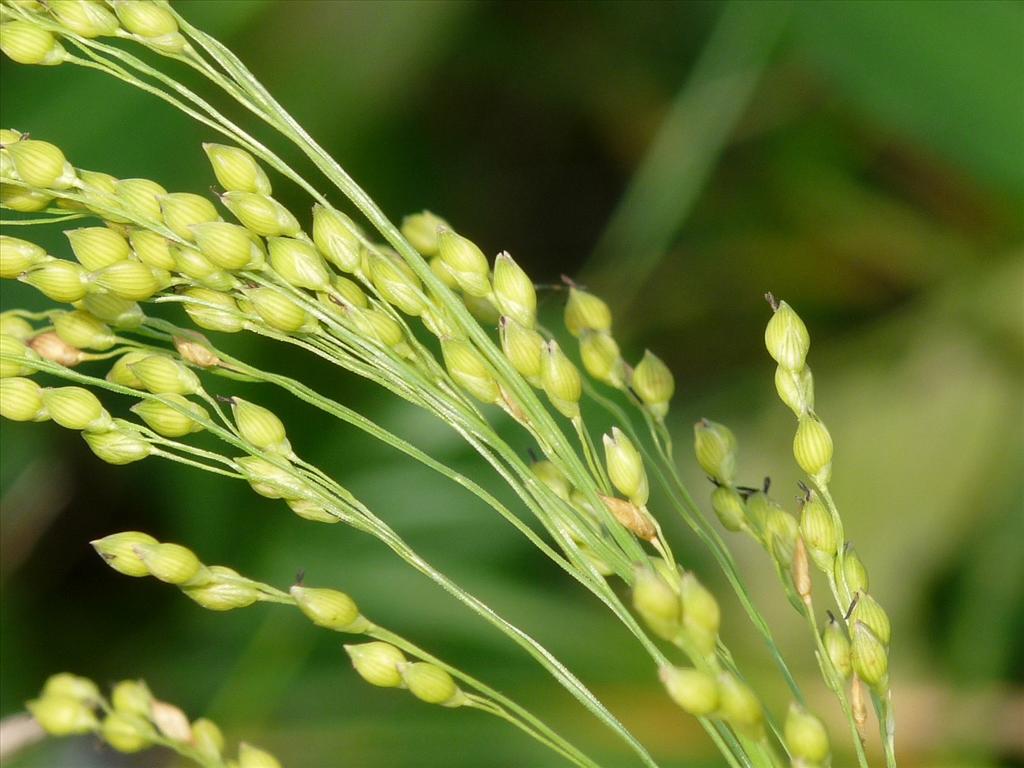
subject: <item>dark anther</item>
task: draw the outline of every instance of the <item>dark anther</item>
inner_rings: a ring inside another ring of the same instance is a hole
[[[763,491],[766,495],[768,493],[771,485],[771,479],[769,476],[765,476],[763,483]]]
[[[779,302],[771,291],[765,293],[764,297],[774,311],[777,311],[779,307]]]
[[[296,575],[296,586],[300,586],[303,584],[305,573],[304,569],[300,569]]]
[[[217,394],[213,397],[219,402],[231,405],[234,405],[235,401],[234,398]]]
[[[845,615],[844,616],[844,620],[849,621],[851,615],[859,601],[861,594],[860,592],[856,592],[850,605]]]

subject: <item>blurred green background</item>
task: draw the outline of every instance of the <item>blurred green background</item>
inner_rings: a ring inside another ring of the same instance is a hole
[[[679,382],[671,419],[683,472],[702,501],[708,492],[690,457],[690,425],[702,415],[730,424],[739,437],[745,482],[771,475],[780,497],[791,503],[798,475],[790,455],[792,416],[774,397],[773,365],[761,345],[768,289],[795,305],[811,329],[819,411],[835,438],[834,490],[851,535],[896,626],[891,660],[902,766],[1024,766],[1024,438],[1022,333],[1024,298],[1024,4],[1007,2],[601,3],[190,1],[177,4],[196,23],[221,37],[394,218],[429,206],[492,254],[506,248],[542,283],[573,274],[609,299],[629,359],[650,347],[670,362]],[[428,707],[403,694],[365,686],[349,668],[337,636],[313,630],[298,613],[263,605],[227,614],[208,613],[155,580],[129,580],[104,567],[86,542],[131,527],[192,546],[201,558],[285,587],[302,568],[309,584],[345,588],[375,618],[526,702],[608,766],[634,765],[629,753],[506,640],[363,535],[303,521],[240,485],[152,461],[117,469],[95,461],[78,436],[48,425],[2,423],[2,519],[0,712],[15,713],[52,671],[71,670],[105,683],[142,675],[158,695],[276,752],[290,766],[554,766],[552,756],[486,716]],[[354,490],[433,562],[561,656],[667,767],[721,764],[702,732],[668,704],[647,661],[608,613],[474,498],[368,438],[272,391],[249,392],[284,416],[295,448]],[[58,143],[75,165],[158,180],[171,190],[203,191],[213,180],[199,144],[217,137],[152,98],[72,66],[27,69],[3,60],[0,123]],[[498,490],[484,466],[445,426],[356,380],[281,349],[232,336],[224,344],[256,364],[299,375]],[[838,743],[846,744],[834,706],[815,673],[808,640],[779,594],[764,554],[733,538],[744,572]],[[716,588],[724,603],[724,635],[781,713],[784,687],[713,565],[656,495],[651,506],[669,528],[683,560]],[[164,766],[176,763],[158,752],[122,758],[84,738],[36,746],[11,766]],[[20,285],[2,285],[3,308],[40,302]],[[307,211],[311,201],[281,180],[275,192],[293,211]],[[66,255],[63,237],[50,227],[45,242]],[[543,310],[556,315],[562,294],[549,292]]]

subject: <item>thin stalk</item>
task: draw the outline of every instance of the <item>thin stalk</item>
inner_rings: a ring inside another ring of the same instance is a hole
[[[709,548],[755,627],[761,636],[780,671],[797,700],[802,703],[804,698],[799,686],[785,661],[766,621],[758,610],[738,573],[738,568],[728,549],[700,512],[678,475],[666,452],[657,443],[657,453],[653,455],[638,435],[626,413],[618,404],[601,394],[588,382],[584,382],[584,392],[615,418],[642,452],[660,484],[675,502],[675,507],[686,523]]]
[[[658,767],[646,750],[635,738],[579,680],[552,654],[531,636],[506,620],[477,598],[463,589],[421,557],[394,531],[360,504],[360,510],[365,516],[358,527],[374,535],[410,565],[433,581],[454,597],[509,637],[539,663],[588,710],[626,741],[645,764],[651,768]],[[21,356],[0,355],[0,359],[9,359],[28,364],[37,369],[65,379],[138,398],[156,400],[190,417],[220,439],[252,455],[262,459],[302,479],[273,456],[258,450],[209,419],[198,417],[173,401],[160,396],[131,389],[42,360],[30,360]],[[334,502],[330,496],[317,489],[313,492],[329,504]]]

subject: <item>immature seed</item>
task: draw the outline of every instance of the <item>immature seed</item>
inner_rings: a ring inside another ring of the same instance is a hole
[[[824,764],[828,758],[830,749],[828,735],[822,722],[798,704],[794,702],[790,705],[784,727],[784,735],[787,748],[792,756],[811,765]]]
[[[48,734],[55,736],[67,736],[88,733],[96,729],[100,725],[91,708],[80,700],[69,696],[53,694],[29,701],[26,706],[37,722]]]
[[[400,650],[385,642],[376,641],[368,643],[344,646],[352,661],[354,667],[357,672],[366,682],[379,687],[399,687],[404,684],[401,669],[406,663],[406,659]]]
[[[439,246],[439,232],[443,229],[450,229],[450,225],[443,219],[428,211],[407,216],[402,220],[401,230],[403,235],[421,255],[428,258],[437,255]]]
[[[569,297],[565,308],[564,319],[566,327],[572,335],[578,337],[587,332],[610,332],[612,324],[612,317],[611,310],[605,302],[595,295],[573,286],[569,290]]]
[[[675,388],[674,377],[664,362],[648,350],[634,370],[630,386],[655,418],[662,420],[668,411],[669,404]]]
[[[689,714],[696,716],[708,716],[719,708],[719,697],[718,684],[713,676],[697,669],[666,666],[661,668],[659,676],[673,701]]]

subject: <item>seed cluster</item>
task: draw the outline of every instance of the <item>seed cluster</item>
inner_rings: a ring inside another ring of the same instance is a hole
[[[779,729],[720,638],[721,611],[717,600],[692,571],[681,568],[651,509],[651,471],[692,529],[707,543],[790,682],[792,677],[713,528],[699,515],[677,475],[667,418],[676,383],[667,365],[648,350],[635,365],[627,365],[613,331],[613,310],[604,300],[566,278],[561,332],[540,325],[535,282],[506,251],[489,260],[482,247],[427,210],[404,218],[400,232],[368,215],[388,243],[378,242],[273,154],[184,88],[156,94],[239,143],[203,145],[220,188],[214,197],[170,191],[149,178],[121,178],[73,167],[59,147],[13,130],[0,130],[0,205],[21,213],[100,222],[66,231],[73,260],[58,258],[28,240],[0,234],[0,277],[24,282],[69,309],[0,313],[0,415],[19,421],[48,420],[79,432],[100,459],[122,465],[154,455],[247,482],[258,495],[283,501],[300,517],[320,523],[345,522],[374,535],[518,642],[607,724],[628,733],[547,651],[434,570],[348,490],[297,454],[278,415],[240,395],[211,395],[211,377],[270,383],[406,451],[470,489],[505,517],[632,628],[654,660],[670,699],[697,718],[735,764],[779,765],[773,734],[800,768],[828,765],[830,743],[821,722],[796,702]],[[772,299],[774,314],[764,334],[780,397],[798,418],[792,453],[808,479],[797,517],[760,489],[737,485],[737,439],[726,426],[702,419],[695,427],[696,461],[715,484],[711,505],[725,529],[750,534],[770,555],[791,601],[813,626],[824,678],[859,727],[866,720],[862,679],[875,694],[884,738],[889,731],[887,648],[891,633],[888,616],[869,593],[866,569],[847,543],[829,488],[833,440],[815,411],[807,328],[790,306]],[[227,610],[267,601],[295,605],[319,628],[372,636],[373,642],[345,646],[359,675],[376,686],[405,688],[422,701],[450,707],[475,706],[509,721],[580,766],[594,763],[517,705],[368,621],[344,592],[296,585],[286,593],[220,566],[205,566],[188,548],[129,531],[93,543],[114,570],[173,584],[206,609]],[[17,63],[48,65],[85,62],[138,86],[128,69],[162,80],[160,72],[126,54],[107,59],[113,49],[95,39],[116,36],[191,65],[297,144],[365,212],[373,205],[359,196],[232,54],[190,26],[163,0],[3,0],[0,49]],[[474,482],[429,458],[372,422],[292,379],[254,369],[220,350],[202,335],[145,314],[143,303],[181,304],[191,324],[214,333],[252,333],[302,349],[378,384],[451,425],[504,478],[544,529],[544,540]],[[260,159],[300,184],[317,199],[308,226],[278,201]],[[842,615],[819,634],[813,614],[811,562],[828,578]],[[88,725],[119,749],[140,738],[162,744],[160,730],[131,731],[145,707],[125,704],[129,724]],[[42,387],[33,379],[39,373],[133,397],[132,420],[112,417],[92,391],[82,386]],[[490,421],[498,408],[523,428],[540,456],[529,464],[496,433]],[[616,578],[629,586],[633,609],[646,628],[685,656],[690,666],[672,664],[635,621],[609,583]],[[599,449],[583,416],[589,400],[612,417]],[[243,744],[239,768],[273,768],[277,760]],[[193,443],[196,432],[209,432],[243,455],[222,455]],[[112,360],[105,380],[78,371],[78,365]],[[644,421],[651,440],[641,439],[621,401]],[[562,347],[566,337],[577,340],[579,366]],[[126,688],[114,701],[142,701],[139,690]],[[67,720],[81,729],[82,705]],[[215,60],[226,75],[213,68],[193,44]]]
[[[48,678],[38,698],[28,702],[28,709],[43,729],[52,736],[93,734],[105,744],[122,753],[134,753],[156,746],[165,747],[205,768],[281,768],[280,762],[268,752],[244,742],[239,745],[236,759],[230,759],[224,755],[225,740],[220,728],[212,720],[201,718],[191,721],[180,708],[155,698],[144,681],[124,680],[113,685],[109,698],[104,697],[97,685],[90,679],[64,672]]]

